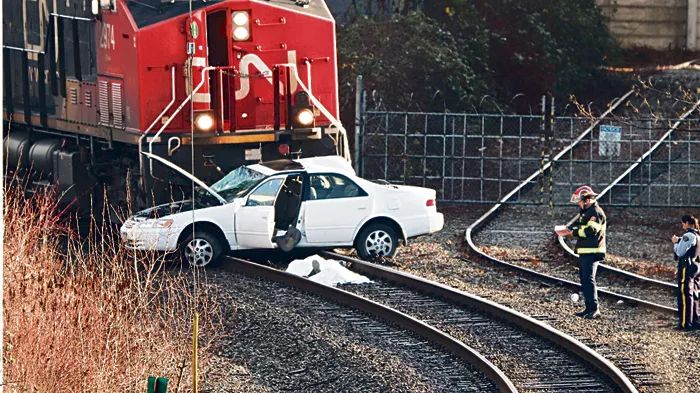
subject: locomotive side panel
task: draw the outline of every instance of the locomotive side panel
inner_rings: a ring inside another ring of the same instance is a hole
[[[4,52],[6,61],[4,69],[5,89],[5,114],[7,119],[12,111],[13,120],[20,123],[48,126],[50,118],[67,119],[67,105],[75,105],[75,101],[65,102],[68,97],[67,80],[94,82],[96,73],[95,54],[92,17],[82,4],[61,2],[54,7],[54,3],[46,0],[24,0],[20,2],[4,2],[3,7]],[[70,118],[78,123],[91,119],[90,115]],[[83,93],[73,91],[72,97],[80,96],[82,101]]]
[[[99,123],[104,126],[108,126],[120,129],[130,129],[136,132],[140,131],[139,116],[140,112],[139,103],[139,97],[140,91],[138,75],[138,63],[136,27],[123,0],[118,0],[116,10],[108,10],[103,12],[96,27],[98,79],[97,84],[99,100]]]
[[[169,114],[187,97],[186,90],[185,67],[187,57],[186,52],[186,36],[185,32],[186,16],[181,16],[143,28],[138,33],[139,57],[140,61],[138,70],[139,80],[143,90],[149,93],[141,95],[140,105],[143,110],[139,121],[141,130],[145,130],[156,120],[152,132],[157,131],[169,118]],[[186,127],[184,116],[189,115],[189,105],[170,122],[169,129],[180,130],[189,129],[189,122]],[[161,119],[156,118],[172,100],[172,76],[173,66],[175,71],[175,100],[169,112]]]

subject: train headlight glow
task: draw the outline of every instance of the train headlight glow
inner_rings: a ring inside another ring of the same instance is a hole
[[[237,11],[232,14],[233,31],[232,33],[234,41],[245,41],[250,39],[250,17],[248,11]]]
[[[201,112],[195,114],[194,122],[195,128],[199,131],[213,131],[215,124],[215,119],[213,113],[206,111],[208,112]]]
[[[236,41],[244,41],[248,39],[250,35],[249,28],[240,26],[235,28],[233,32],[233,36]]]
[[[296,123],[300,126],[304,127],[308,127],[312,125],[314,121],[314,114],[312,109],[307,108],[303,108],[296,113]]]
[[[249,22],[249,17],[247,12],[243,11],[241,11],[233,13],[233,21],[234,25],[239,26],[247,26]]]

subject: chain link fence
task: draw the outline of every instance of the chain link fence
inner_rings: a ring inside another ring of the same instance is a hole
[[[618,178],[619,182],[604,198],[606,205],[652,207],[700,206],[700,120],[682,120],[677,131],[670,133],[636,169],[623,176],[628,169],[667,134],[674,119],[629,119],[617,118],[602,121],[594,126],[591,119],[583,117],[549,117],[535,115],[401,112],[368,110],[361,114],[358,131],[360,153],[358,167],[361,176],[370,179],[383,179],[390,182],[436,188],[440,200],[446,202],[479,203],[495,203],[533,173],[539,171],[539,175],[513,199],[512,203],[566,205],[572,191],[581,184],[589,184],[596,190],[604,189]],[[574,141],[590,127],[590,132],[568,153],[546,171],[541,170],[548,160]]]

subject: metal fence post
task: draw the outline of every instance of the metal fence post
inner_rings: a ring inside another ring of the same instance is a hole
[[[540,149],[541,147],[539,174],[538,178],[540,195],[539,196],[539,201],[542,206],[544,203],[544,199],[545,175],[544,171],[546,151],[546,134],[547,120],[546,97],[544,94],[541,99],[541,107],[542,115],[541,119],[540,136]]]
[[[354,153],[355,171],[358,175],[362,175],[361,154],[361,147],[362,127],[364,123],[364,118],[365,112],[363,75],[358,75],[356,79],[355,115],[355,124],[354,147]]]
[[[555,117],[555,99],[553,95],[550,95],[549,121],[548,124],[549,128],[548,137],[547,156],[548,154],[547,160],[551,161],[554,154],[554,149]],[[554,210],[553,195],[554,171],[555,169],[553,161],[550,167],[548,175],[548,196],[549,214],[553,215]]]

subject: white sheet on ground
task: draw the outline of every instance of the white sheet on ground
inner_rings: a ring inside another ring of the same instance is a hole
[[[306,277],[315,282],[330,286],[335,286],[339,284],[356,284],[371,283],[370,279],[364,276],[351,271],[345,267],[338,261],[323,258],[317,255],[313,255],[304,259],[292,261],[288,266],[286,271],[299,276]]]

